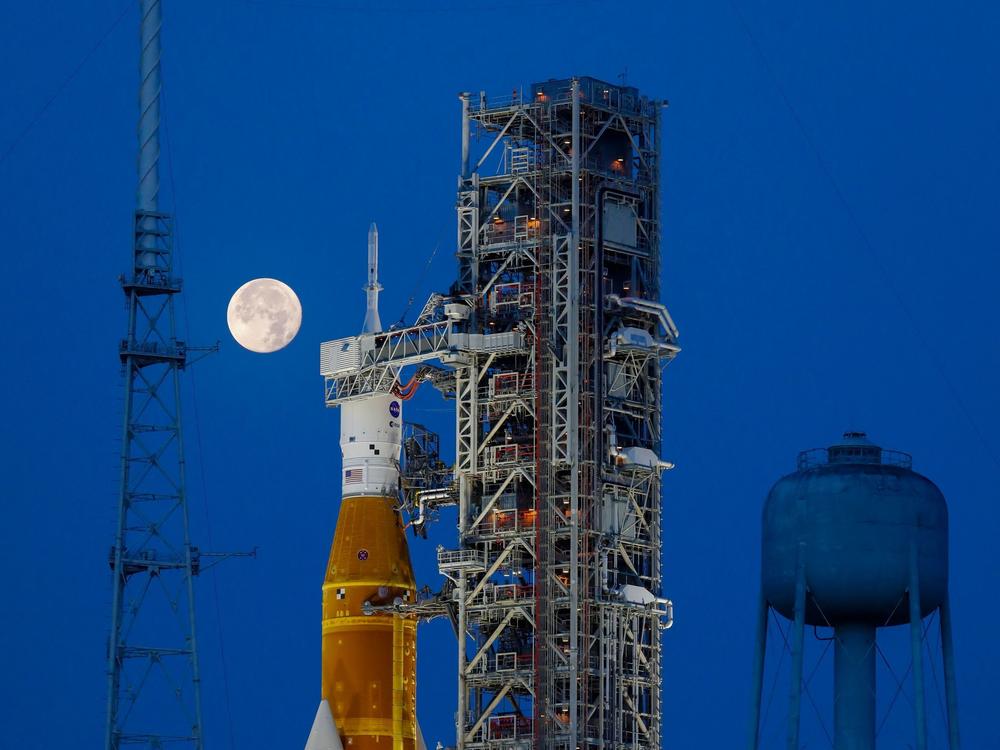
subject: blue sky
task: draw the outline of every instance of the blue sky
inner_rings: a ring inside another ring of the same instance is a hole
[[[665,374],[665,457],[679,466],[664,482],[665,591],[676,603],[677,622],[664,641],[665,748],[732,747],[743,741],[748,710],[761,503],[772,481],[792,470],[798,450],[829,444],[845,429],[862,429],[885,446],[905,450],[949,498],[960,705],[966,748],[1000,747],[992,686],[1000,669],[1000,645],[995,637],[1000,450],[997,186],[1000,182],[1000,9],[987,2],[827,3],[757,0],[653,3],[327,0],[165,0],[165,135],[174,177],[164,170],[164,203],[176,212],[190,340],[224,345],[187,378],[186,414],[194,537],[205,549],[261,548],[258,560],[227,562],[198,582],[206,735],[211,747],[294,748],[304,742],[318,697],[320,586],[338,505],[338,414],[323,409],[317,344],[360,330],[366,230],[373,219],[381,229],[385,324],[454,279],[454,191],[459,155],[459,90],[500,93],[542,78],[587,75],[613,80],[627,70],[628,82],[672,103],[665,115],[663,295],[682,332],[683,352]],[[129,262],[135,149],[137,10],[128,15],[21,139],[22,132],[126,5],[121,0],[4,2],[0,38],[0,154],[17,145],[0,163],[0,245],[6,266],[0,303],[8,344],[0,389],[6,513],[0,531],[3,606],[0,693],[5,744],[27,749],[99,743],[105,712],[104,652],[111,592],[106,563],[115,514],[120,385],[116,346],[126,327],[116,278]],[[254,276],[277,276],[297,290],[304,307],[303,330],[287,350],[265,357],[242,350],[227,335],[224,311],[233,290]],[[440,620],[420,631],[419,712],[428,742],[452,742],[454,637]],[[447,518],[412,553],[422,582],[438,586],[433,547],[454,540]],[[420,393],[407,414],[451,436],[449,408],[432,393]],[[888,748],[909,738],[906,701],[900,700],[882,738]],[[803,713],[807,747],[827,746],[811,708]],[[774,744],[784,693],[779,691],[766,728]],[[829,683],[820,675],[812,685],[820,703]],[[930,736],[942,747],[939,717]]]

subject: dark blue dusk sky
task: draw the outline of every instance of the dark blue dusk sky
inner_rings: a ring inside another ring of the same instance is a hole
[[[735,1],[769,65],[765,65],[729,0],[679,3],[301,0],[164,0],[165,127],[174,174],[163,171],[165,207],[176,211],[191,342],[223,341],[221,353],[198,364],[187,379],[186,428],[194,540],[205,549],[261,548],[257,561],[229,561],[198,581],[207,747],[257,750],[303,746],[319,694],[320,587],[338,506],[339,416],[323,409],[317,344],[361,329],[366,228],[375,219],[381,230],[384,323],[454,279],[454,191],[459,160],[459,90],[504,94],[539,79],[585,75],[628,82],[672,103],[664,118],[664,298],[681,330],[684,351],[665,374],[665,457],[677,463],[664,488],[664,591],[676,604],[676,625],[664,638],[664,747],[688,750],[742,746],[748,711],[761,503],[772,481],[793,469],[797,451],[829,444],[845,429],[862,429],[885,446],[913,452],[915,468],[934,480],[949,499],[960,705],[966,749],[1000,748],[994,689],[1000,666],[997,541],[1000,536],[1000,334],[998,328],[1000,137],[1000,9],[993,3]],[[103,733],[110,584],[106,561],[115,512],[121,387],[116,348],[126,326],[116,277],[129,263],[134,180],[138,10],[130,7],[123,21],[0,164],[1,319],[7,321],[2,387],[4,514],[1,530],[0,746],[23,749],[96,746]],[[3,2],[0,17],[0,153],[5,152],[124,8],[123,0]],[[298,291],[304,306],[304,326],[288,349],[267,357],[244,351],[228,337],[224,312],[232,291],[257,275],[279,277]],[[454,639],[446,621],[420,630],[418,711],[428,744],[453,742]],[[435,545],[454,546],[453,518],[411,548],[421,580],[436,588]],[[407,417],[437,427],[452,445],[450,407],[429,391],[411,402]],[[900,698],[879,747],[907,747],[909,705]],[[785,694],[780,690],[767,720],[767,747],[778,747]],[[808,702],[803,710],[807,748],[827,747]],[[929,680],[933,747],[943,747],[938,700]],[[812,141],[847,202],[846,209],[808,143]],[[830,683],[821,673],[810,686],[822,705]],[[781,90],[798,114],[808,140],[788,111]],[[429,274],[420,272],[439,241]],[[893,669],[906,672],[905,648]]]

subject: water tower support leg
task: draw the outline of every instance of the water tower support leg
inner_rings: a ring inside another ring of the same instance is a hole
[[[917,549],[916,543],[911,543],[910,566],[909,608],[913,670],[914,704],[914,710],[916,726],[916,750],[927,750],[925,703],[922,656],[922,647],[923,635],[920,598]]]
[[[799,738],[801,695],[803,663],[804,633],[804,627],[806,596],[806,587],[804,561],[802,560],[803,552],[799,551],[800,557],[797,569],[794,620],[792,638],[792,659],[790,699],[788,722],[787,750],[799,750]]]
[[[834,747],[838,750],[875,750],[876,716],[875,712],[876,698],[876,628],[873,623],[839,623],[835,629],[834,673]]]
[[[942,642],[942,654],[949,729],[949,750],[960,750],[960,745],[955,667],[954,647],[952,637],[952,630],[950,606],[950,598],[947,594],[939,611]]]
[[[759,742],[759,727],[766,645],[768,616],[768,604],[762,592],[760,596],[753,667],[752,697],[751,716],[748,734],[748,750],[758,750]]]

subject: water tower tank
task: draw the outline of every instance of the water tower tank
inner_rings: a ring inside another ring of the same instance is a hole
[[[806,625],[835,626],[844,623],[868,623],[879,626],[906,623],[910,617],[904,599],[910,584],[911,560],[914,556],[919,572],[921,616],[927,615],[941,604],[946,593],[948,574],[948,527],[946,499],[934,483],[912,470],[910,455],[884,450],[870,442],[863,433],[848,432],[840,443],[827,449],[800,453],[798,471],[779,480],[769,492],[764,508],[762,550],[762,589],[771,606],[790,619],[794,619],[796,572],[800,563],[805,569],[809,594],[805,612]]]
[[[953,748],[957,746],[957,723],[953,715],[954,682],[948,607],[948,518],[946,501],[934,482],[913,471],[909,454],[885,450],[869,441],[864,433],[849,432],[833,447],[800,453],[797,470],[779,480],[768,493],[763,512],[761,586],[761,610],[755,666],[755,707],[750,747],[756,749],[767,615],[770,608],[794,622],[792,634],[793,682],[789,713],[788,748],[797,750],[804,625],[834,628],[834,745],[837,750],[875,750],[876,628],[910,623],[918,749],[926,747],[921,657],[922,618],[941,608],[943,647]]]

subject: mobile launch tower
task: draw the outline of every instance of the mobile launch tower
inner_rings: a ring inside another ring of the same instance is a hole
[[[663,366],[678,352],[676,327],[659,299],[661,104],[631,88],[586,77],[543,82],[500,99],[462,93],[462,169],[458,182],[458,279],[446,293],[432,295],[413,326],[326,342],[320,349],[327,404],[333,406],[390,392],[405,399],[419,382],[430,382],[456,404],[455,468],[445,476],[428,469],[421,433],[404,439],[403,510],[418,529],[444,504],[458,506],[458,540],[454,548],[437,550],[445,587],[435,598],[367,608],[375,616],[412,617],[448,613],[458,635],[456,748],[661,749],[661,632],[672,623],[672,603],[662,595],[660,474],[671,465],[661,459],[661,383]],[[412,381],[400,383],[400,368],[416,365]]]

